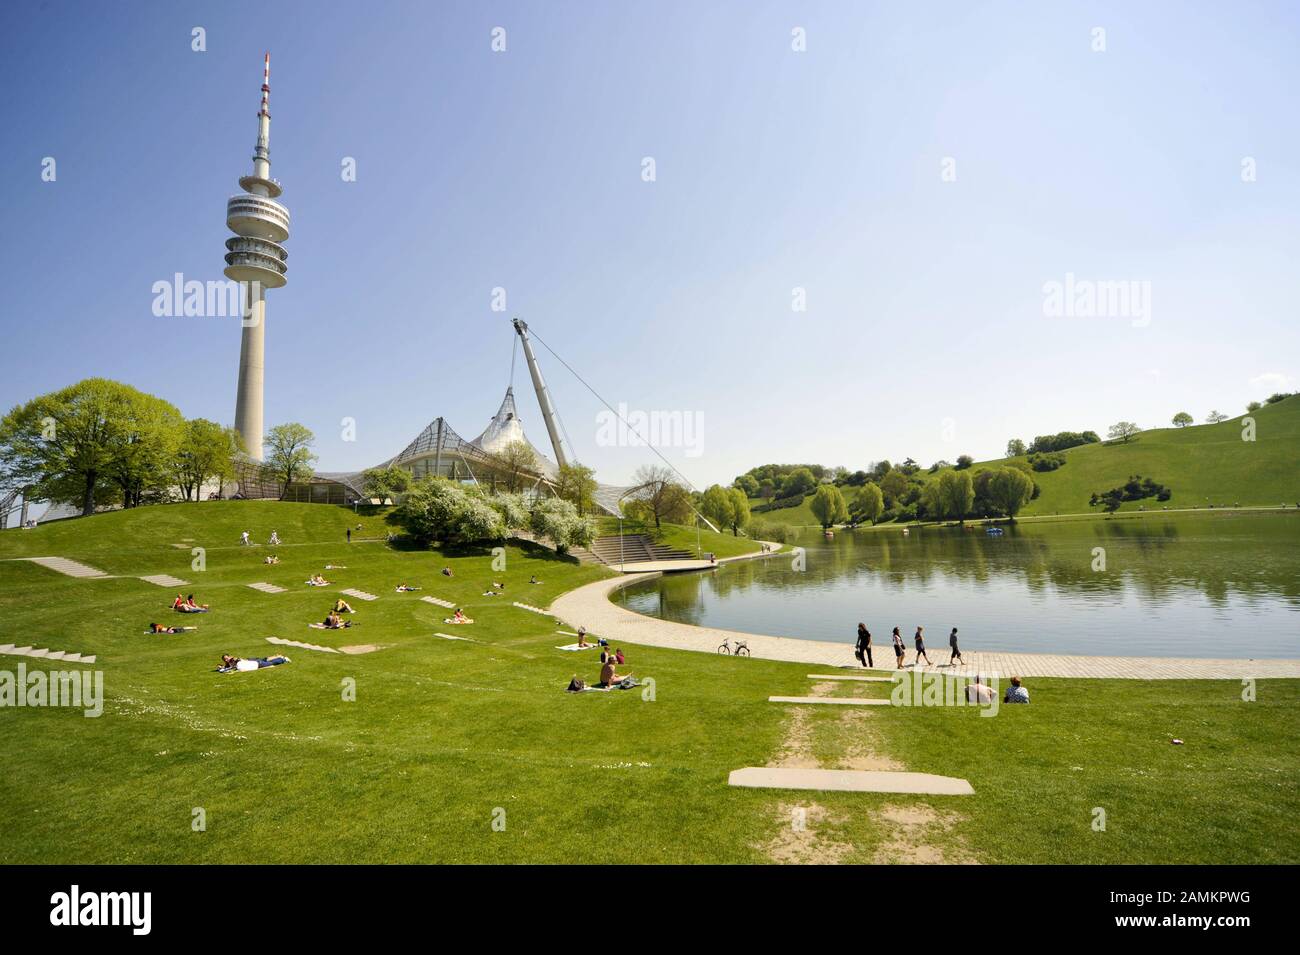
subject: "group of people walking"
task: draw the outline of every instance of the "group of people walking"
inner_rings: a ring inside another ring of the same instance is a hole
[[[872,654],[872,635],[863,622],[858,623],[855,655],[865,669],[874,666]],[[898,627],[893,627],[891,639],[896,658],[897,668],[903,669],[906,645]],[[914,638],[917,664],[923,659],[927,665],[933,665],[926,651],[924,640],[924,628],[918,625]],[[953,627],[949,637],[950,655],[949,666],[955,665],[959,661],[964,662],[958,644],[958,628]]]

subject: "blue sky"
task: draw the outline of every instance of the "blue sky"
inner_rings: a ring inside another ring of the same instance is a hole
[[[520,315],[611,403],[694,416],[698,442],[663,452],[699,487],[775,459],[863,467],[875,459],[996,457],[1009,437],[1107,426],[1120,418],[1158,427],[1178,411],[1240,413],[1248,400],[1299,387],[1300,129],[1293,104],[1300,72],[1300,12],[1284,3],[516,3],[6,3],[0,13],[5,229],[0,236],[5,407],[90,375],[110,376],[170,399],[187,415],[232,422],[239,341],[237,320],[154,316],[153,282],[221,279],[225,201],[251,166],[263,50],[272,51],[272,164],[293,218],[287,287],[268,293],[266,423],[300,420],[316,431],[322,469],[361,468],[389,457],[439,413],[468,439],[488,422],[510,377],[511,316]],[[649,453],[599,441],[599,403],[543,349],[538,350],[576,455],[611,483],[626,480]],[[1075,280],[1150,283],[1146,316],[1057,317],[1045,314],[1043,285]],[[521,361],[515,377],[524,423],[537,445],[546,437]],[[41,181],[43,157],[57,160],[57,181]],[[506,288],[508,311],[491,310],[493,288]],[[207,52],[191,51],[193,27],[205,28]],[[357,160],[355,183],[339,175],[344,156]],[[496,26],[506,29],[506,52],[490,49]],[[656,181],[642,181],[643,157],[654,157]],[[343,441],[342,419],[356,419],[356,441]],[[791,50],[793,29],[805,30],[806,52]],[[1254,161],[1256,181],[1242,182],[1244,158]],[[806,311],[793,311],[793,289],[804,289]]]

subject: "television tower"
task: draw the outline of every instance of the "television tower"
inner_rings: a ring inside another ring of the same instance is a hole
[[[269,52],[265,57],[257,143],[253,157],[253,173],[240,178],[239,185],[244,192],[229,198],[227,206],[227,226],[236,235],[226,240],[225,276],[244,285],[244,310],[235,419],[235,428],[242,437],[249,457],[262,460],[264,427],[263,410],[265,316],[265,289],[282,287],[285,283],[287,253],[281,244],[288,238],[290,218],[288,208],[276,201],[282,191],[279,182],[270,176]]]

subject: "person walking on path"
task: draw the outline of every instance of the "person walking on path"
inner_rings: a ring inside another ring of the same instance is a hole
[[[925,651],[923,635],[923,627],[918,626],[914,637],[916,653],[916,663],[918,666],[923,657],[928,667],[933,665]]]
[[[350,527],[346,531],[346,535],[347,541],[350,545],[352,535],[352,531]]]
[[[964,665],[964,660],[958,646],[958,630],[955,626],[951,632],[949,640],[951,652],[949,666],[955,665],[955,661],[962,661]]]
[[[901,670],[904,666],[905,644],[898,627],[894,627],[892,633],[892,642],[896,656],[897,668]]]
[[[863,667],[873,667],[871,636],[864,624],[860,622],[857,629],[857,656]]]

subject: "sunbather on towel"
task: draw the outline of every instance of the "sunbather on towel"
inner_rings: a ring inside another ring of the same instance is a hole
[[[351,613],[355,612],[348,602],[339,597],[332,611],[337,614],[342,613]]]
[[[197,605],[193,594],[189,594],[185,603],[188,612],[205,612],[209,610],[209,604]]]
[[[278,556],[270,555],[265,559],[264,563],[270,565],[278,564],[279,560]]]
[[[417,592],[420,588],[403,583],[396,586],[396,592]]]
[[[449,624],[472,624],[474,621],[466,616],[461,608],[457,608],[452,618],[444,618],[444,623]]]
[[[149,632],[155,634],[174,634],[187,632],[193,630],[197,630],[197,627],[174,627],[164,626],[152,621],[149,625]]]
[[[611,657],[604,662],[604,664],[601,669],[599,687],[606,689],[613,687],[632,677],[631,673],[620,675],[616,672],[615,660]]]
[[[237,671],[244,672],[291,662],[289,658],[282,654],[269,657],[244,659],[238,658],[228,654],[222,656],[220,671],[225,672]]]
[[[324,620],[323,625],[328,629],[341,629],[351,627],[352,621],[343,621],[341,617],[336,612],[331,612]]]
[[[317,574],[312,576],[306,583],[311,586],[329,586],[330,582],[326,581],[321,575]]]

